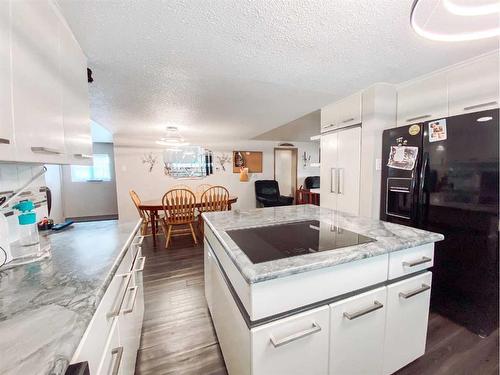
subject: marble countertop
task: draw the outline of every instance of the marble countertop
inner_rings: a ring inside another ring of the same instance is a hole
[[[63,232],[51,232],[42,239],[50,241],[52,254],[50,258],[29,264],[5,270],[0,269],[0,374],[51,374],[58,375],[64,373],[91,319],[129,244],[133,238],[133,234],[139,226],[139,222],[101,221],[103,222],[78,223]]]
[[[337,265],[383,254],[443,240],[443,235],[410,227],[399,225],[369,218],[355,216],[312,205],[297,205],[241,211],[237,210],[222,212],[204,213],[203,217],[223,245],[227,253],[248,283],[255,283],[299,273]],[[334,225],[372,238],[376,241],[338,249],[285,258],[257,264],[253,264],[226,232],[233,229],[242,229],[305,220],[318,220],[323,223]]]

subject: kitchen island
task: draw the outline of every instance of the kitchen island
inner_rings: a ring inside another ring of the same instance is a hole
[[[426,270],[433,265],[434,242],[442,240],[442,235],[417,229],[341,213],[311,205],[302,205],[239,211],[205,213],[205,294],[229,374],[390,374],[422,355],[425,349],[432,272]]]
[[[128,306],[128,299],[133,297],[129,293],[133,283],[140,286],[140,278],[137,274],[127,278],[120,275],[131,275],[141,261],[139,238],[136,234],[140,227],[140,222],[119,223],[114,221],[78,223],[64,231],[41,235],[41,240],[51,244],[51,258],[5,270],[0,269],[0,373],[4,375],[13,374],[64,374],[69,364],[75,362],[88,361],[92,375],[97,373],[97,367],[107,365],[103,361],[108,336],[107,325],[111,327],[118,316],[108,316],[100,326],[100,332],[93,334],[92,326],[100,322],[97,312],[102,306],[106,307],[107,296],[119,289],[123,291],[121,297],[115,298],[113,302],[121,301]],[[135,312],[125,317],[134,316],[135,325],[131,330],[130,340],[140,340],[140,322],[142,327],[141,295],[135,295]],[[122,374],[126,373],[126,362],[128,353],[124,352],[122,356]],[[135,361],[136,352],[129,354],[129,362]]]

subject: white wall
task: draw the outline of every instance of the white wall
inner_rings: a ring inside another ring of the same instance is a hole
[[[174,179],[164,174],[163,169],[162,150],[158,148],[136,148],[115,146],[115,163],[117,190],[118,210],[120,219],[132,219],[137,217],[137,212],[131,201],[129,194],[130,189],[135,190],[143,200],[158,199],[173,185],[182,183],[194,189],[200,184],[223,185],[234,195],[238,196],[238,201],[234,208],[244,209],[255,208],[254,180],[273,179],[274,175],[274,147],[278,146],[278,142],[266,141],[248,141],[234,142],[230,144],[205,144],[201,146],[213,151],[215,166],[219,170],[214,170],[214,174],[203,179],[189,180]],[[232,150],[263,151],[263,173],[252,173],[249,182],[239,182],[239,174],[232,172],[232,162],[227,163],[225,173],[218,165],[217,156],[223,154],[232,155]],[[318,160],[319,150],[319,144],[311,142],[292,142],[298,149],[298,181],[299,187],[303,182],[304,178],[311,175],[319,175],[319,167],[304,167],[301,158],[304,151],[312,155],[311,159],[312,163]],[[158,159],[151,172],[146,164],[142,160],[144,156],[149,153]]]
[[[64,216],[67,218],[78,218],[98,216],[111,216],[118,215],[115,172],[114,169],[114,161],[113,144],[97,142],[93,144],[93,154],[108,154],[110,158],[112,180],[99,182],[72,182],[71,177],[71,166],[67,165],[62,166],[62,196]]]
[[[64,221],[64,216],[62,198],[62,171],[60,165],[46,165],[47,171],[45,175],[45,179],[47,187],[51,190],[52,198],[52,203],[50,215],[50,218],[54,220],[55,223],[59,223]]]

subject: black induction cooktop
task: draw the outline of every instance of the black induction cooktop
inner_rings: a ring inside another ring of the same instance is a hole
[[[285,258],[341,248],[376,241],[372,238],[326,223],[320,222],[316,220],[311,220],[244,229],[230,230],[226,232],[232,239],[254,264]]]

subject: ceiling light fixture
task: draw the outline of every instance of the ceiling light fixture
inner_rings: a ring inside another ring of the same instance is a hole
[[[167,146],[184,146],[189,145],[189,143],[184,141],[184,138],[182,138],[179,132],[177,127],[173,126],[167,126],[165,136],[160,139],[161,140],[156,141],[157,144]]]
[[[425,38],[436,41],[454,42],[475,40],[500,36],[500,31],[499,19],[500,13],[500,6],[497,0],[493,0],[479,5],[473,0],[462,0],[460,5],[454,0],[415,0],[411,8],[410,21],[412,27],[416,33]],[[465,5],[464,2],[469,2],[471,5]]]

